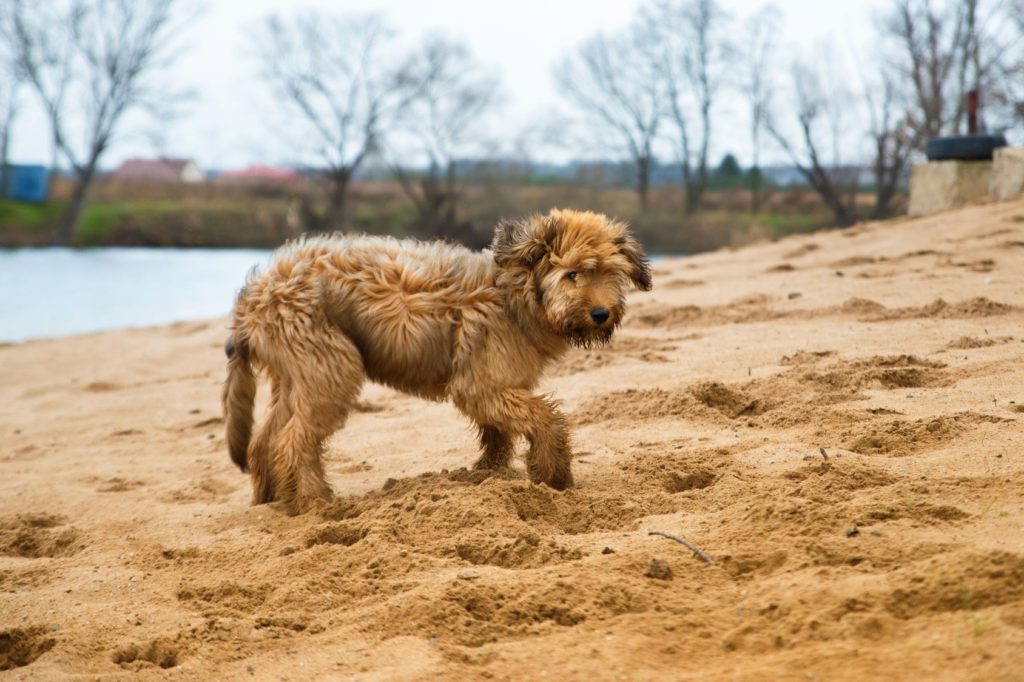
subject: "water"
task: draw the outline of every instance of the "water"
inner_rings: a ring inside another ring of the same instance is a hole
[[[255,265],[266,265],[271,251],[240,249],[103,248],[80,250],[48,248],[36,249],[0,250],[0,342],[11,342],[128,327],[164,324],[179,321],[217,318],[227,314],[248,270]]]
[[[47,248],[35,249],[0,250],[0,342],[12,342],[129,327],[165,324],[180,321],[210,319],[227,315],[250,267],[269,263],[271,251],[243,249],[100,248],[80,250]],[[650,258],[654,262],[665,256],[655,255]]]

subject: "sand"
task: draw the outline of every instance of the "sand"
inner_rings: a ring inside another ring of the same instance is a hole
[[[873,224],[656,264],[655,292],[632,296],[629,317],[612,348],[574,352],[554,367],[544,386],[561,399],[574,427],[576,489],[563,493],[529,484],[521,467],[493,477],[464,470],[476,457],[473,432],[455,410],[370,385],[349,425],[330,442],[328,472],[339,499],[317,512],[293,518],[274,506],[249,507],[248,480],[228,463],[219,413],[224,320],[32,342],[0,347],[0,670],[0,679],[116,678],[139,672],[144,679],[674,679],[1022,679],[1024,661],[1024,202],[976,207],[922,219]],[[707,564],[681,545],[650,530],[686,538],[714,561]]]

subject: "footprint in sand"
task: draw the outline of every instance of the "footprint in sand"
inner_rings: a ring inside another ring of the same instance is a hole
[[[11,670],[29,665],[52,648],[57,641],[51,636],[51,629],[45,626],[31,626],[0,630],[0,671]]]
[[[121,390],[123,386],[114,382],[100,381],[95,381],[89,383],[82,387],[83,391],[91,393],[103,393]]]
[[[678,289],[696,287],[706,284],[704,280],[679,278],[680,279],[674,279],[658,285],[660,289]]]
[[[963,336],[945,345],[944,349],[962,350],[984,348],[1009,343],[1014,341],[1014,337],[1006,336],[982,338]]]
[[[166,669],[175,667],[179,664],[180,650],[175,641],[169,638],[161,638],[142,643],[133,643],[120,647],[113,652],[112,661],[127,670],[140,671],[153,667]]]
[[[242,616],[250,614],[263,604],[272,592],[271,586],[262,583],[250,585],[228,581],[210,585],[184,585],[177,591],[177,599],[207,617]]]
[[[954,303],[950,303],[941,298],[923,306],[917,306],[898,308],[888,308],[882,304],[868,299],[850,298],[838,307],[837,312],[855,316],[862,322],[892,321],[923,318],[942,319],[971,319],[1008,314],[1017,310],[1016,306],[991,300],[985,297],[977,297]]]
[[[852,256],[832,262],[826,267],[835,268],[848,268],[874,264],[881,262],[885,262],[887,259],[883,257],[878,258],[869,256]]]
[[[164,502],[176,504],[188,504],[200,502],[209,503],[222,503],[237,490],[237,486],[228,484],[216,479],[206,479],[192,484],[186,487],[175,490],[162,496]]]
[[[0,520],[0,555],[15,556],[30,558],[59,557],[73,555],[85,547],[81,542],[81,533],[73,527],[65,525],[67,521],[62,517],[49,514],[24,514]]]
[[[957,414],[914,420],[897,419],[882,423],[872,422],[857,425],[848,432],[843,448],[864,455],[882,455],[901,457],[915,454],[940,447],[984,423],[996,423],[1010,420],[972,412],[963,412]]]
[[[822,247],[815,243],[809,243],[787,252],[781,256],[785,259],[791,259],[798,258],[818,250]]]
[[[140,480],[131,480],[118,477],[113,477],[102,482],[96,490],[102,493],[117,493],[130,491],[145,486],[145,482]]]

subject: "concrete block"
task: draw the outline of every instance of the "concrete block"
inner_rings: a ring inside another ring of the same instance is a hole
[[[932,161],[913,167],[910,180],[910,195],[908,213],[912,216],[932,213],[983,201],[988,198],[993,166],[993,161]]]
[[[989,193],[994,200],[1003,200],[1012,199],[1024,194],[1024,148],[1003,147],[995,150]]]

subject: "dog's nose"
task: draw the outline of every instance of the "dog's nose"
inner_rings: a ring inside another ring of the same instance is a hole
[[[608,310],[604,308],[593,308],[590,313],[592,319],[596,324],[601,325],[609,319],[610,314]]]

